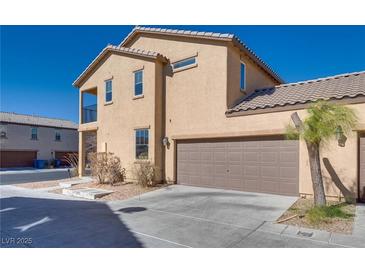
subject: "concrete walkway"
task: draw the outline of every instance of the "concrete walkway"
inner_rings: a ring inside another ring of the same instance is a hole
[[[365,217],[365,206],[357,206],[357,216],[353,235],[331,234],[326,232],[299,228],[273,223],[297,198],[291,197],[182,186],[171,186],[123,201],[105,202],[86,200],[10,186],[0,186],[1,195],[0,206],[2,247],[164,247],[365,247],[364,221]],[[19,244],[11,240],[18,239],[31,239],[31,243]]]

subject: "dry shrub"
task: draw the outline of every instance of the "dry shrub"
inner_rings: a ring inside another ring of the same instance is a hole
[[[110,184],[112,185],[118,182],[123,182],[125,179],[125,169],[121,167],[121,163],[119,158],[112,153],[98,152],[100,153],[90,153],[89,155],[91,171],[93,177],[95,177],[100,184]]]
[[[74,177],[78,176],[78,154],[76,153],[69,153],[65,155],[62,160],[66,162],[70,167],[70,174],[73,178]]]
[[[156,167],[152,164],[149,162],[141,162],[139,163],[135,163],[132,169],[132,171],[134,178],[138,181],[136,182],[144,187],[148,187],[155,186],[155,179]]]

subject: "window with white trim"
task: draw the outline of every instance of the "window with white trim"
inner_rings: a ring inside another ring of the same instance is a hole
[[[111,102],[112,100],[112,80],[106,80],[105,83],[105,102]]]
[[[32,127],[31,130],[31,140],[37,140],[38,138],[38,129],[36,127]]]
[[[136,155],[136,159],[148,159],[148,155],[149,137],[149,130],[147,129],[139,129],[135,130],[135,135],[136,141],[135,139]]]
[[[195,65],[197,63],[196,58],[197,57],[191,57],[174,63],[172,65],[173,70],[177,70],[182,69],[186,67],[189,67]]]
[[[3,139],[7,139],[7,126],[4,124],[0,124],[0,138]]]
[[[242,61],[240,67],[240,87],[241,91],[244,91],[246,88],[246,72],[245,65]]]
[[[55,141],[61,141],[61,134],[59,130],[56,130],[55,133]]]
[[[139,96],[143,95],[143,70],[139,70],[139,71],[134,72],[134,96]]]

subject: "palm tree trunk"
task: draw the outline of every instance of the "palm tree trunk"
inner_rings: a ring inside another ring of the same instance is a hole
[[[307,147],[309,155],[309,161],[312,180],[314,195],[314,204],[317,206],[325,206],[326,204],[326,199],[325,195],[323,182],[321,170],[321,167],[319,151],[319,144],[314,144],[306,142]]]

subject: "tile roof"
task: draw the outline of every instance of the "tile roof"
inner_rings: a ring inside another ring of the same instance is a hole
[[[166,57],[159,53],[152,51],[145,50],[133,48],[128,48],[119,46],[107,45],[98,55],[86,68],[78,77],[75,81],[74,80],[73,86],[78,87],[82,81],[86,76],[97,64],[105,55],[111,52],[112,53],[122,53],[135,56],[140,56],[155,59],[159,59],[163,61],[163,62],[167,62],[168,59]]]
[[[359,96],[365,96],[365,71],[357,72],[338,75],[330,77],[316,79],[307,81],[285,84],[258,90],[245,97],[235,106],[225,113],[230,114],[236,112],[251,110],[270,108],[281,106],[300,104],[314,102],[318,100],[327,100],[334,99],[353,98]]]
[[[78,124],[68,120],[50,118],[32,115],[19,114],[15,113],[5,112],[0,112],[0,122],[12,123],[23,124],[38,126],[43,126],[59,128],[78,129]]]
[[[220,33],[208,32],[194,31],[173,29],[159,28],[148,27],[136,26],[125,38],[120,44],[120,46],[125,46],[132,38],[135,34],[140,33],[157,33],[165,35],[169,35],[182,36],[205,39],[226,41],[233,42],[237,46],[262,68],[270,75],[280,83],[285,83],[285,81],[268,65],[260,58],[246,45],[239,38],[233,34],[227,33]]]

